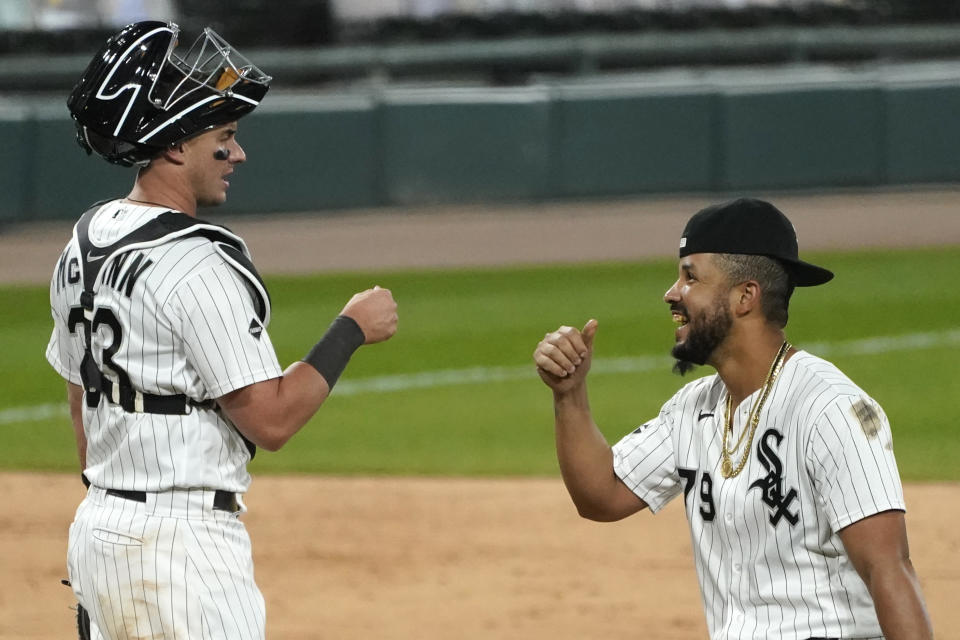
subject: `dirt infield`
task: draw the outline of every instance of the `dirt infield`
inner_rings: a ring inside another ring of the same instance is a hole
[[[269,638],[314,640],[320,638],[583,640],[618,638],[694,639],[707,637],[686,526],[679,500],[655,517],[645,512],[620,523],[598,524],[578,519],[559,479],[354,478],[302,477],[257,477],[247,502],[251,512],[244,518],[253,539],[257,578],[267,600]],[[2,473],[0,478],[9,499],[0,517],[0,544],[4,551],[4,586],[0,600],[0,638],[70,638],[72,594],[61,584],[67,527],[83,492],[75,476]],[[960,582],[960,538],[953,519],[943,517],[943,506],[956,504],[959,488],[945,484],[906,487],[912,553],[940,638],[958,638],[960,612],[955,604]]]
[[[601,525],[578,518],[559,479],[355,478],[297,477],[256,477],[247,501],[250,511],[244,518],[253,540],[257,580],[267,600],[269,638],[509,639],[705,638],[706,631],[683,512],[676,502],[656,517],[644,513],[622,522]],[[685,219],[708,199],[686,198],[494,208],[464,207],[451,210],[357,212],[353,215],[281,216],[221,220],[248,239],[259,267],[267,274],[343,269],[589,261],[672,254]],[[83,491],[76,476],[0,472],[5,497],[0,515],[0,639],[72,638],[69,590],[62,585],[67,528]],[[879,246],[960,244],[960,191],[773,197],[795,221],[803,250]],[[912,554],[940,638],[959,638],[960,526],[950,507],[960,502],[960,485],[910,485],[905,487]],[[69,232],[69,222],[3,229],[0,235],[0,283],[44,283]]]

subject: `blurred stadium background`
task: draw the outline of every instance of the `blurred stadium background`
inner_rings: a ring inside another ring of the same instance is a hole
[[[759,189],[820,189],[957,182],[960,178],[960,122],[960,4],[945,0],[291,0],[280,5],[262,0],[4,0],[0,5],[0,131],[6,146],[0,161],[0,222],[74,217],[77,205],[126,189],[132,176],[123,169],[86,161],[74,143],[64,99],[94,50],[120,25],[144,18],[177,21],[187,43],[209,24],[275,79],[270,97],[254,115],[258,125],[245,130],[243,140],[256,167],[233,189],[229,212],[303,211],[458,202],[522,201]],[[51,164],[57,165],[57,181],[48,180]],[[268,162],[279,152],[286,162]]]

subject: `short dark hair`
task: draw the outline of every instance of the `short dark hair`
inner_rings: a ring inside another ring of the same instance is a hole
[[[725,273],[731,285],[751,280],[757,281],[762,291],[761,302],[761,310],[768,321],[781,327],[785,327],[788,321],[788,306],[794,287],[788,272],[778,260],[766,256],[741,254],[715,253],[716,265]]]

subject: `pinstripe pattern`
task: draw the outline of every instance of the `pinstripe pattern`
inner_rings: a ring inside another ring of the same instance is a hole
[[[249,538],[237,515],[211,509],[215,489],[244,494],[251,480],[246,468],[251,456],[237,429],[217,410],[195,408],[186,415],[132,413],[103,398],[95,409],[84,406],[83,422],[88,444],[86,475],[93,485],[78,509],[69,533],[68,570],[79,602],[90,611],[95,637],[120,638],[260,639],[264,637],[264,601],[254,581]],[[92,333],[92,352],[102,373],[115,382],[119,374],[103,363],[107,356],[127,375],[134,390],[157,395],[183,394],[201,403],[244,386],[283,375],[265,326],[255,335],[249,328],[258,315],[246,279],[225,260],[210,240],[193,236],[123,253],[107,260],[99,276],[94,308],[110,310],[123,335],[117,336],[107,322]],[[84,351],[82,330],[68,327],[71,308],[78,306],[83,284],[78,276],[79,250],[75,238],[65,248],[51,282],[50,297],[54,325],[46,358],[65,379],[80,385],[80,364]],[[88,234],[95,246],[105,248],[167,210],[115,201],[103,205],[91,221]],[[147,491],[147,504],[103,494],[105,489]]]
[[[725,480],[720,472],[722,424],[726,391],[718,375],[691,381],[663,406],[659,415],[614,445],[614,468],[618,476],[656,512],[674,497],[683,494],[711,639],[725,639],[837,637],[852,638],[880,637],[881,633],[870,594],[844,552],[838,530],[871,514],[893,509],[904,510],[902,490],[893,453],[890,426],[881,407],[830,363],[800,350],[787,361],[762,414],[747,464],[741,475]],[[737,435],[745,428],[755,395],[750,396],[735,411],[734,428]],[[780,484],[770,483],[778,464]]]
[[[111,263],[103,267],[95,305],[112,309],[123,328],[122,343],[111,359],[129,375],[133,387],[147,393],[163,395],[184,394],[198,401],[213,399],[241,387],[283,374],[266,329],[256,339],[248,329],[257,314],[243,277],[227,264],[208,239],[187,238],[137,252],[152,263],[137,280],[130,297],[123,287],[110,286]],[[250,481],[246,468],[250,454],[236,429],[216,410],[198,410],[184,416],[128,413],[116,405],[102,401],[95,409],[85,408],[84,422],[88,443],[86,476],[97,486],[116,489],[159,491],[177,487],[207,487],[245,493]],[[54,326],[46,358],[63,377],[80,385],[79,364],[83,355],[82,331],[70,332],[66,320],[70,307],[78,305],[82,284],[78,282],[60,286],[56,273],[51,285],[51,304]],[[161,208],[128,205],[115,201],[103,206],[90,224],[91,240],[100,247],[109,245],[166,210]],[[112,347],[114,335],[104,326],[93,335],[93,352],[107,377],[114,377],[109,368],[102,368],[101,350]],[[72,241],[63,254],[67,261],[77,256],[79,250]],[[134,258],[126,258],[123,264],[128,267]]]
[[[253,580],[251,549],[246,529],[233,514],[212,510],[213,490],[178,490],[149,495],[145,504],[107,495],[103,489],[91,487],[71,526],[67,566],[76,597],[90,612],[92,625],[105,638],[214,638],[259,639],[264,637],[265,611],[263,598]]]

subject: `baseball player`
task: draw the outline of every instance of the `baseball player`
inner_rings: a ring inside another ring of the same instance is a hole
[[[902,490],[893,453],[890,426],[881,407],[831,363],[792,346],[785,335],[789,299],[795,287],[820,285],[834,277],[830,271],[800,260],[794,227],[774,205],[756,199],[740,199],[703,209],[690,219],[680,240],[679,278],[664,295],[677,326],[673,351],[680,374],[697,365],[710,364],[717,373],[688,383],[664,404],[659,414],[610,447],[590,416],[586,386],[598,324],[593,318],[580,330],[566,326],[546,335],[533,354],[541,378],[553,390],[558,458],[564,482],[581,516],[597,521],[616,521],[648,507],[655,513],[674,497],[683,496],[710,635],[712,639],[932,638],[931,626],[908,551]]]
[[[389,290],[378,287],[355,294],[316,345],[299,361],[282,370],[268,335],[271,301],[243,240],[225,228],[196,218],[198,207],[224,203],[234,170],[247,158],[237,140],[238,120],[255,108],[266,93],[270,79],[209,28],[183,56],[177,46],[178,26],[160,22],[143,22],[124,27],[96,54],[67,101],[83,148],[117,164],[139,167],[134,187],[127,197],[95,204],[80,217],[55,269],[49,292],[54,326],[46,355],[52,366],[64,377],[87,494],[78,509],[69,533],[68,574],[79,605],[82,638],[178,638],[259,639],[265,636],[264,600],[254,580],[249,536],[237,516],[246,510],[242,497],[251,483],[246,467],[258,447],[276,451],[321,407],[357,347],[390,339],[397,327],[396,305]]]

